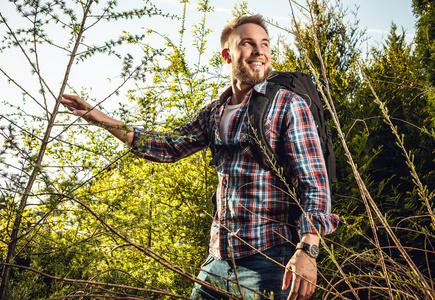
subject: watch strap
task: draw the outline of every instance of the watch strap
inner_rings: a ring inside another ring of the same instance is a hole
[[[300,249],[306,252],[309,256],[313,258],[317,258],[319,253],[319,249],[317,245],[303,242],[299,242],[296,247],[296,250]]]

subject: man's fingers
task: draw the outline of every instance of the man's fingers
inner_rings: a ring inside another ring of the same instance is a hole
[[[64,94],[62,96],[61,103],[68,104],[74,104],[74,103],[78,104],[77,101],[76,96]]]
[[[291,280],[292,274],[292,272],[287,268],[284,275],[283,279],[282,290],[286,290],[288,287]]]
[[[86,110],[84,111],[91,109],[91,106],[88,104],[83,100],[77,96],[64,94],[65,95],[62,95],[61,103],[66,106],[69,110],[73,111],[74,110]]]
[[[314,293],[315,289],[315,285],[314,285],[305,279],[300,276],[295,275],[293,281],[295,285],[292,284],[292,290],[291,288],[289,299],[305,300],[310,298],[310,296]]]
[[[298,299],[308,299],[311,294],[310,292],[311,288],[310,289],[311,284],[309,284],[306,280],[302,279],[300,282],[300,284],[298,292]]]
[[[75,110],[71,113],[73,113],[73,115],[77,116],[81,116],[79,117],[84,116],[86,114],[86,116],[84,117],[88,116],[89,117],[87,113],[89,111],[81,110]]]
[[[65,99],[70,100],[76,102],[81,102],[85,103],[85,101],[79,97],[75,95],[64,94],[61,96]]]
[[[78,108],[78,103],[69,95],[63,95],[61,101],[62,104],[70,110],[73,111],[73,110]]]
[[[296,274],[293,274],[292,285],[291,283],[291,288],[288,299],[290,300],[294,300],[298,296],[300,287],[300,282],[301,280],[299,276],[296,276]]]

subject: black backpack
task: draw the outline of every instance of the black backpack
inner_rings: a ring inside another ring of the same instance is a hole
[[[282,88],[287,89],[295,93],[304,99],[308,105],[313,116],[316,124],[330,183],[337,182],[336,173],[336,165],[331,132],[327,122],[325,121],[323,105],[318,92],[310,77],[306,74],[297,72],[272,72],[267,79],[268,82],[265,95],[260,94],[254,91],[248,110],[248,131],[249,141],[244,143],[220,145],[214,145],[215,138],[216,122],[215,118],[216,112],[216,106],[212,109],[208,126],[209,144],[213,158],[209,165],[215,165],[222,154],[228,151],[245,148],[249,145],[253,145],[254,156],[261,166],[267,170],[275,171],[278,169],[272,165],[277,162],[279,168],[283,168],[283,173],[287,178],[290,171],[290,167],[282,163],[279,153],[275,153],[270,146],[266,138],[264,128],[264,118],[271,102],[275,97],[276,93]]]

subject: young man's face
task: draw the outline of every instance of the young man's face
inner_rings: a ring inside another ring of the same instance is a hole
[[[271,68],[271,55],[269,39],[268,35],[264,29],[260,26],[252,23],[248,23],[237,27],[230,37],[229,42],[232,72],[233,76],[239,83],[252,86],[262,82],[265,80],[269,73]]]

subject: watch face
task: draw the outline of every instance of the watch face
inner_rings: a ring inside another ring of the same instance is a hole
[[[309,252],[312,257],[316,258],[318,256],[319,252],[319,250],[317,246],[315,245],[311,245],[310,248]]]
[[[302,242],[300,242],[299,244],[298,242],[296,249],[301,249],[307,253],[310,256],[314,258],[317,258],[319,254],[319,250],[318,246],[314,244],[310,244]]]

